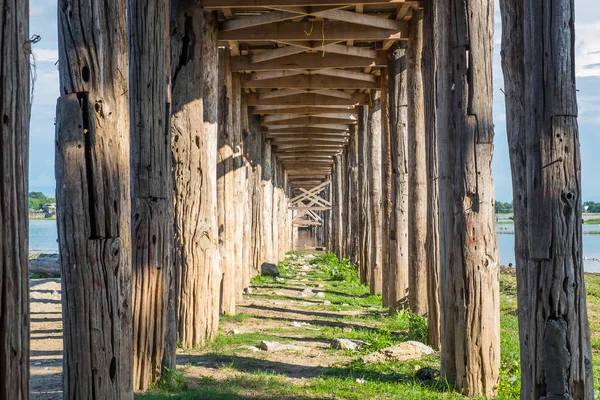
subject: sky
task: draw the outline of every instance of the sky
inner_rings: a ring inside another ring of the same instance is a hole
[[[41,36],[41,41],[34,45],[36,79],[34,89],[31,124],[29,186],[29,191],[40,191],[49,196],[54,196],[55,189],[54,166],[55,107],[58,95],[59,79],[57,67],[58,54],[57,23],[57,11],[56,0],[30,0],[30,35],[37,34]],[[600,167],[600,6],[596,0],[576,0],[576,46],[575,50],[579,113],[579,124],[582,165],[582,200],[600,202],[600,181],[596,175]],[[503,83],[499,52],[500,48],[501,24],[498,0],[495,6],[494,97],[493,107],[495,130],[495,152],[492,166],[497,201],[512,201],[512,189],[506,130],[506,123],[504,97],[501,91]]]

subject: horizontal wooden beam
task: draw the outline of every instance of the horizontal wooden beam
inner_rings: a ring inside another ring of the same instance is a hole
[[[267,8],[290,7],[323,6],[351,6],[360,3],[366,5],[376,4],[387,5],[392,5],[405,3],[405,0],[320,0],[235,0],[195,0],[202,7],[211,9],[234,8],[251,8],[262,7]]]
[[[342,107],[336,108],[327,108],[306,106],[304,107],[290,107],[274,109],[263,109],[259,107],[254,107],[252,110],[252,114],[259,115],[269,115],[292,114],[298,114],[313,115],[335,113],[344,113],[357,114],[357,109],[351,106]]]
[[[356,119],[344,118],[331,118],[319,117],[306,116],[293,119],[280,121],[270,121],[262,122],[260,126],[270,127],[286,125],[296,125],[300,127],[305,125],[305,127],[322,124],[333,124],[352,125],[357,123]]]
[[[309,133],[347,133],[349,130],[347,126],[314,126],[310,127],[263,127],[263,131],[265,134],[286,133],[302,134]]]
[[[331,210],[331,207],[318,207],[302,206],[298,206],[296,207],[288,207],[288,209],[293,210],[303,210],[322,211],[326,211]]]
[[[250,71],[268,71],[320,69],[333,68],[350,68],[383,67],[387,66],[388,60],[388,52],[378,51],[375,59],[326,53],[324,57],[321,53],[307,53],[274,59],[259,63],[253,63],[250,56],[236,56],[231,58],[232,68],[233,72]]]
[[[344,106],[353,105],[367,105],[371,102],[368,94],[353,94],[351,99],[344,99],[327,96],[304,93],[305,94],[299,94],[277,98],[259,99],[256,94],[249,94],[247,97],[247,105],[251,106],[268,105],[287,105],[306,106],[329,105],[340,105]]]
[[[315,116],[311,115],[288,113],[285,114],[271,115],[267,115],[263,117],[262,121],[265,123],[272,122],[276,122],[293,120],[298,118],[315,117]],[[316,117],[328,119],[343,119],[356,121],[357,118],[356,115],[344,112],[336,113],[331,111],[330,113],[317,114]]]
[[[309,40],[321,42],[324,38],[328,40],[341,41],[353,40],[360,41],[371,41],[407,39],[407,22],[397,21],[398,29],[385,29],[374,27],[366,27],[352,23],[336,21],[320,21],[302,22],[284,21],[247,28],[219,32],[219,41],[228,41],[256,42],[273,41],[305,41]]]
[[[378,79],[373,82],[368,81],[328,76],[318,75],[303,75],[297,76],[284,77],[264,80],[245,80],[241,83],[243,88],[276,88],[317,89],[380,89],[381,85]]]

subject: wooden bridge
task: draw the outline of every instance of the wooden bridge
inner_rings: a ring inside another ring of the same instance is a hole
[[[277,262],[291,246],[295,229],[310,226],[326,248],[357,263],[361,280],[393,311],[405,307],[429,318],[429,344],[441,351],[441,374],[468,396],[495,396],[500,368],[498,256],[495,233],[491,166],[494,135],[492,99],[493,0],[108,0],[104,1],[58,0],[60,94],[56,119],[56,171],[64,320],[64,399],[132,399],[134,391],[144,391],[175,363],[177,342],[186,348],[202,345],[216,336],[220,314],[234,314],[236,301],[264,264]],[[574,74],[573,1],[501,0],[506,109],[513,176],[523,399],[592,399],[594,389],[581,254],[580,160]],[[0,9],[2,80],[0,87],[1,200],[0,205],[0,399],[28,399],[29,335],[27,250],[27,176],[30,105],[28,0],[4,0]]]

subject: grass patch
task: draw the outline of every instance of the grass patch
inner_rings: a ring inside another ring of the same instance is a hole
[[[582,222],[585,224],[594,225],[600,225],[600,218],[591,218],[590,219],[586,219]]]

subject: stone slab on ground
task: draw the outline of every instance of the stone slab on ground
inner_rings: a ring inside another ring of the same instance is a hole
[[[401,362],[421,359],[423,355],[432,354],[435,352],[432,348],[422,343],[415,341],[406,341],[398,344],[394,346],[388,347],[367,355],[362,358],[363,363],[383,363],[393,361]]]
[[[291,350],[298,351],[305,350],[305,348],[300,346],[288,344],[283,344],[278,342],[270,341],[261,341],[258,348],[264,351],[278,351]]]

